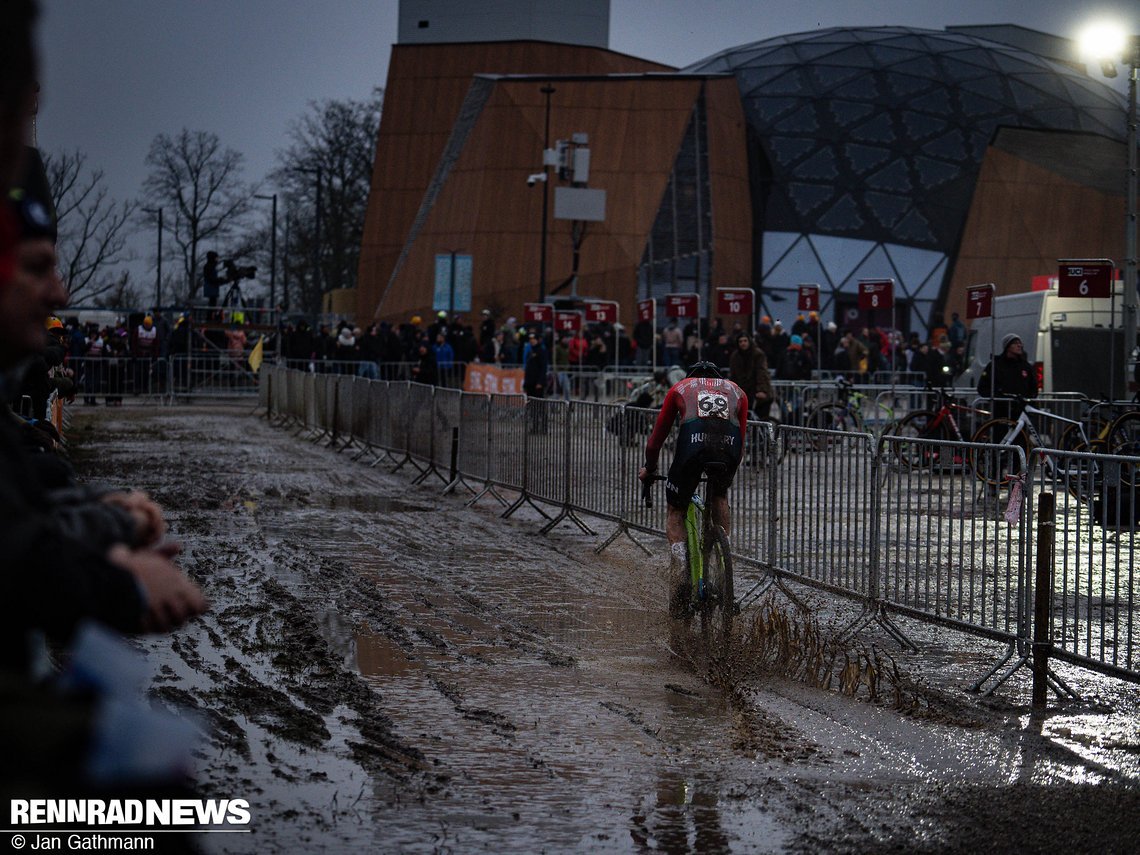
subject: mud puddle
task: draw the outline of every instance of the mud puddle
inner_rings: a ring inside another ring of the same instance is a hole
[[[904,710],[861,689],[854,698],[775,670],[734,670],[728,680],[710,670],[699,648],[678,642],[664,615],[665,592],[656,562],[622,540],[598,557],[591,539],[569,525],[540,537],[541,516],[525,507],[507,521],[491,498],[469,508],[434,485],[409,486],[410,473],[369,469],[247,416],[247,406],[81,413],[75,424],[78,463],[85,475],[147,488],[167,507],[174,533],[186,543],[185,567],[204,585],[215,607],[204,619],[172,637],[143,641],[154,667],[153,697],[195,709],[203,724],[198,787],[219,797],[246,792],[254,806],[254,835],[203,843],[212,850],[521,851],[915,851],[969,851],[964,844],[1017,851],[1027,827],[1050,829],[1049,843],[1036,851],[1070,851],[1084,833],[1067,804],[1099,817],[1093,796],[1124,808],[1124,821],[1102,823],[1102,842],[1135,832],[1136,690],[1112,681],[1084,680],[1095,702],[1029,723],[1023,686],[981,701],[963,690],[1001,651],[983,643],[952,645],[943,631],[907,624],[934,662],[895,653],[908,692],[925,701]],[[988,818],[982,837],[960,831],[962,810]]]

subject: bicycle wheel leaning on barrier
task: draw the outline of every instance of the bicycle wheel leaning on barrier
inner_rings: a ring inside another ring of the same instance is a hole
[[[988,448],[968,448],[969,463],[976,477],[993,489],[1019,476],[1019,457],[1011,451],[1018,446],[1025,452],[1026,466],[1032,466],[1036,462],[1045,467],[1046,473],[1057,485],[1078,500],[1087,501],[1095,494],[1100,480],[1099,469],[1094,460],[1074,456],[1061,451],[1050,452],[1048,445],[1039,445],[1031,439],[1032,424],[1026,422],[1024,414],[1019,420],[996,418],[985,422],[974,435],[972,442],[992,446]],[[1083,437],[1078,444],[1081,452],[1090,445]],[[1039,447],[1045,449],[1037,458],[1032,457],[1030,452]]]
[[[972,443],[993,446],[989,448],[980,448],[972,447],[967,450],[968,465],[977,478],[990,487],[997,487],[1020,474],[1018,470],[1019,457],[1009,450],[1014,446],[1022,447],[1028,457],[1030,447],[1029,438],[1023,429],[1013,434],[1014,429],[1018,427],[1018,422],[1004,418],[994,418],[982,424],[972,437]]]
[[[857,433],[863,433],[863,427],[854,410],[845,404],[826,404],[815,408],[809,417],[807,427],[832,432]],[[816,450],[825,450],[833,448],[841,444],[844,438],[828,434],[818,434],[813,437],[813,442]]]
[[[910,413],[898,422],[890,431],[893,435],[905,438],[931,440],[943,443],[950,441],[951,437],[947,424],[932,411],[918,410]],[[929,444],[898,442],[893,445],[897,460],[911,470],[935,468],[940,462],[940,448]]]
[[[782,462],[788,450],[787,443],[779,441],[779,426],[766,422],[750,423],[749,427],[748,440],[746,444],[748,465],[755,470],[767,465],[770,457],[777,463]]]
[[[1107,435],[1107,446],[1105,450],[1108,454],[1132,457],[1140,457],[1140,411],[1130,411],[1122,414],[1113,421]],[[1140,485],[1140,465],[1129,463],[1121,463],[1121,481],[1128,486]]]

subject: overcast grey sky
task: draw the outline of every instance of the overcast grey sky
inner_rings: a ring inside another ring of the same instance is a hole
[[[137,197],[146,171],[144,160],[151,141],[159,133],[175,134],[183,127],[217,133],[223,144],[245,154],[245,180],[258,182],[274,165],[275,151],[285,147],[287,128],[315,99],[362,99],[385,82],[389,55],[397,30],[397,0],[40,0],[44,13],[39,34],[43,71],[38,143],[47,152],[82,149],[92,166],[104,168],[112,197]],[[835,26],[900,25],[939,29],[952,24],[1011,23],[1070,37],[1088,20],[1109,15],[1140,32],[1140,2],[1125,0],[790,0],[611,0],[610,49],[680,67],[732,46],[779,35]]]

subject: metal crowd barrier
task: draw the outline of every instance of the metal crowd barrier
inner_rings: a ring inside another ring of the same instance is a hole
[[[816,430],[781,424],[750,423],[748,449],[733,486],[733,546],[741,562],[741,587],[796,581],[862,602],[864,612],[845,630],[853,635],[874,620],[903,645],[911,644],[891,616],[906,615],[1009,644],[1006,658],[975,685],[979,688],[1017,655],[997,686],[1029,659],[1034,626],[1034,498],[1049,491],[1057,496],[1056,556],[1048,625],[1055,658],[1140,682],[1140,653],[1132,630],[1140,610],[1133,560],[1140,515],[1140,458],[1036,449],[1028,459],[1021,448]],[[492,496],[509,517],[526,504],[544,518],[543,532],[567,520],[590,532],[581,514],[616,525],[598,551],[622,534],[663,533],[662,495],[653,510],[644,509],[635,476],[656,412],[612,404],[467,393],[437,387],[277,369],[267,374],[267,400],[317,437],[343,435],[395,471],[411,463],[419,481],[436,474],[449,492],[464,488],[472,504]],[[976,478],[969,462],[978,459],[1009,476],[992,487]],[[663,472],[671,462],[668,444],[659,463]]]
[[[173,388],[171,360],[167,359],[136,357],[67,357],[66,368],[72,371],[76,387],[76,398],[81,399],[87,404],[97,404],[100,398],[109,404],[127,397],[141,397],[159,400],[168,398]]]
[[[967,469],[970,454],[991,455],[993,466],[1015,474],[1015,481],[1023,486],[1026,467],[1024,450],[1016,446],[996,447],[964,443],[946,443],[886,435],[880,439],[876,471],[879,555],[875,563],[877,595],[899,612],[929,617],[1012,643],[1027,631],[1028,607],[1024,571],[1028,555],[1028,499],[1009,507],[1002,508],[1000,489],[988,489]],[[904,464],[903,459],[924,461],[921,465]]]
[[[1031,454],[1033,494],[1051,493],[1055,500],[1049,622],[1053,656],[1101,672],[1133,679],[1140,666],[1140,580],[1135,561],[1140,538],[1140,461],[1133,457],[1038,449]]]

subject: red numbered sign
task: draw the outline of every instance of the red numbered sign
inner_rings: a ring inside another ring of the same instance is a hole
[[[859,310],[873,310],[893,307],[893,280],[864,280],[859,282],[858,305]]]
[[[582,326],[582,322],[581,313],[574,311],[556,311],[554,318],[554,325],[555,329],[561,332],[578,332]]]
[[[820,306],[819,289],[819,285],[800,285],[798,288],[798,300],[797,309],[800,311],[818,311]]]
[[[638,321],[642,321],[655,322],[656,301],[652,299],[638,301],[637,306]]]
[[[672,318],[698,319],[699,315],[699,296],[695,294],[671,294],[666,296],[666,316]]]
[[[554,317],[554,308],[552,304],[538,303],[524,303],[524,316],[527,323],[531,323],[552,324]]]
[[[992,317],[994,289],[993,285],[988,285],[975,286],[967,289],[967,319]]]
[[[717,314],[733,316],[738,315],[749,316],[753,315],[754,294],[753,290],[748,288],[741,289],[731,288],[717,288]]]
[[[610,301],[595,301],[586,303],[585,308],[585,316],[587,321],[593,323],[617,323],[618,319],[618,303]]]
[[[1111,296],[1114,267],[1112,261],[1075,261],[1062,263],[1059,267],[1058,284],[1058,295],[1062,297],[1098,297],[1107,298]]]

